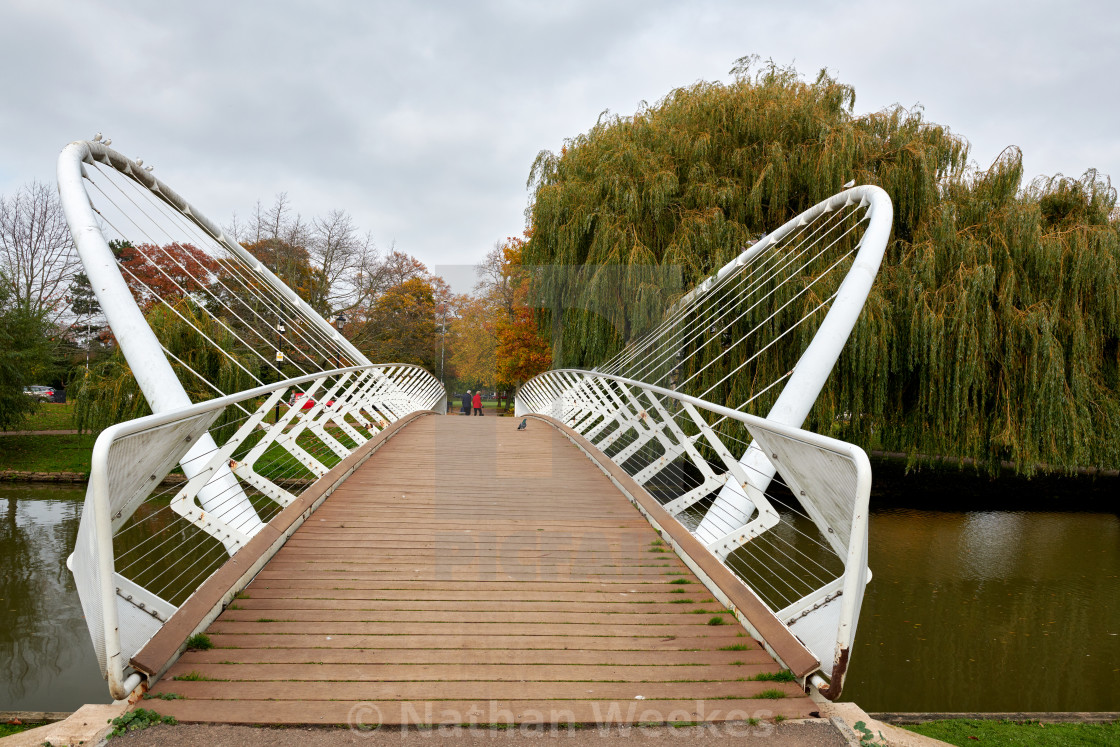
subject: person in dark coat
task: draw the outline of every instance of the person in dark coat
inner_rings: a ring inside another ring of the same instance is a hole
[[[463,395],[462,399],[462,403],[460,411],[463,415],[471,415],[471,394],[470,390],[466,390],[468,391]]]

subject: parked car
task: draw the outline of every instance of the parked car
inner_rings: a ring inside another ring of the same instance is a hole
[[[55,392],[53,388],[40,385],[32,385],[23,388],[23,393],[28,396],[47,401],[52,401],[55,396]]]
[[[302,400],[301,410],[305,410],[312,409],[317,403],[313,398],[309,397],[303,393],[295,392],[292,395],[289,401],[289,406],[294,407]],[[333,398],[327,401],[327,406],[333,406],[335,402]]]

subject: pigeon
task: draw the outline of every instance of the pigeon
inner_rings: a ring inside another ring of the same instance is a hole
[[[527,418],[524,418],[517,428],[517,430],[525,430],[527,427]]]

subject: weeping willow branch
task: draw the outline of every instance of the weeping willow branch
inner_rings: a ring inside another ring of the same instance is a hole
[[[147,320],[160,342],[171,355],[169,359],[175,372],[192,402],[204,401],[226,393],[238,392],[257,385],[260,372],[257,357],[251,351],[243,349],[231,333],[198,308],[192,300],[184,298],[174,302],[174,311],[160,304],[147,314]],[[78,429],[85,431],[97,431],[113,423],[144,416],[151,411],[121,351],[118,347],[113,354],[97,362],[72,385]],[[241,416],[234,407],[227,410],[211,430],[218,432],[227,419]],[[205,339],[200,332],[216,343],[218,347]]]

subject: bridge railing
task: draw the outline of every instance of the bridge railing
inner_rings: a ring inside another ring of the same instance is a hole
[[[619,466],[710,553],[724,563],[763,606],[764,621],[737,608],[740,620],[794,673],[811,680],[826,697],[836,698],[841,690],[867,581],[868,505],[872,472],[866,454],[858,446],[637,381],[594,371],[554,370],[531,379],[517,393],[516,412],[548,415],[574,430]],[[773,646],[759,630],[778,622],[794,635],[783,637],[796,648]],[[792,657],[804,662],[807,649],[819,667],[791,666]],[[736,436],[745,427],[754,443],[748,444]],[[727,589],[710,589],[726,603]]]
[[[207,579],[232,560],[277,514],[318,483],[335,467],[392,423],[418,410],[445,410],[445,393],[441,383],[420,367],[402,364],[354,366],[300,377],[111,426],[100,434],[93,449],[90,479],[73,554],[68,559],[100,666],[114,698],[125,698],[142,678],[128,663]],[[178,480],[170,473],[180,466]]]

